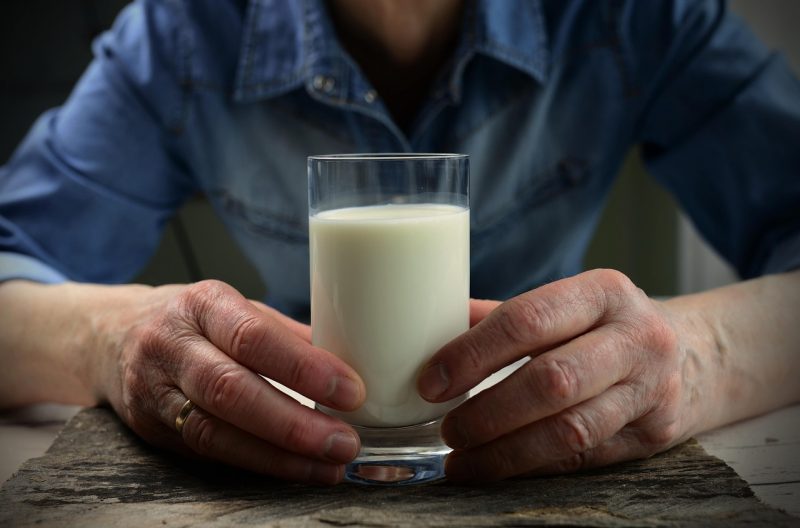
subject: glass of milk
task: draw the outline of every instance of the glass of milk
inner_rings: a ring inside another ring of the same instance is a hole
[[[357,154],[314,156],[308,158],[311,303],[312,343],[333,353],[353,367],[364,380],[367,392],[365,405],[352,412],[341,412],[318,405],[318,409],[352,424],[361,437],[362,449],[357,459],[347,467],[346,480],[359,483],[400,485],[430,481],[444,477],[443,462],[450,449],[441,441],[439,432],[442,416],[463,401],[465,397],[434,405],[422,399],[416,391],[416,380],[424,363],[443,345],[469,328],[469,159],[465,154]]]

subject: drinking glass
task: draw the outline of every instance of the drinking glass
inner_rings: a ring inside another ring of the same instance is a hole
[[[318,409],[352,424],[362,440],[360,455],[346,468],[345,480],[358,483],[398,485],[426,482],[444,477],[444,459],[451,450],[441,441],[440,428],[442,416],[464,400],[467,395],[436,405],[421,399],[416,389],[416,379],[423,365],[440,347],[469,328],[469,159],[461,154],[350,154],[308,157],[311,306],[312,343],[340,357],[357,371],[366,384],[366,402],[353,412],[343,412],[317,405]]]

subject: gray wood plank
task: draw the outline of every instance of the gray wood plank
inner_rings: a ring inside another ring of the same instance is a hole
[[[751,485],[778,483],[800,482],[800,442],[793,444],[780,444],[722,449],[718,448],[714,450],[713,454],[734,467],[739,467],[738,474]]]
[[[767,503],[785,510],[792,515],[800,516],[800,405],[793,405],[761,416],[750,419],[699,435],[697,439],[708,453],[721,459],[728,464],[743,478],[748,482],[758,498]]]
[[[800,482],[794,482],[792,483],[766,484],[755,484],[751,485],[751,489],[755,492],[756,496],[771,505],[779,508],[794,516],[800,516],[800,492],[797,491],[800,486]]]
[[[233,525],[288,526],[530,526],[549,524],[576,526],[742,526],[747,525],[800,526],[800,520],[759,502],[745,482],[720,460],[707,454],[694,440],[653,458],[584,474],[551,478],[519,479],[482,486],[459,486],[447,483],[401,488],[380,488],[344,485],[327,488],[294,485],[218,466],[187,461],[152,450],[132,435],[108,409],[89,409],[81,412],[68,424],[45,456],[27,462],[0,490],[0,526],[150,526],[228,526]]]

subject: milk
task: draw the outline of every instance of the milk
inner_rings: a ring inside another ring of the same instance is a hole
[[[438,349],[469,328],[469,210],[460,207],[436,204],[411,204],[348,208],[326,211],[310,217],[311,290],[313,343],[341,357],[360,374],[366,385],[366,403],[356,411],[345,413],[322,408],[327,412],[352,424],[373,427],[395,427],[423,423],[439,417],[461,402],[461,398],[440,404],[427,403],[416,392],[416,379],[422,366]]]

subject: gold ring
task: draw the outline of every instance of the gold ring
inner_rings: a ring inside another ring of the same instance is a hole
[[[187,399],[181,408],[175,420],[175,428],[178,433],[182,433],[182,430],[189,415],[195,407],[195,405],[192,401]]]

